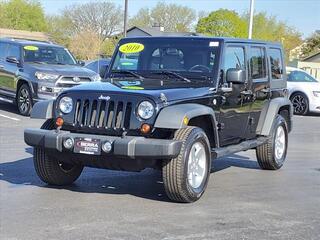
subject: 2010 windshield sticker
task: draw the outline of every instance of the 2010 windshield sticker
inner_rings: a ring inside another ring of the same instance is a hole
[[[39,50],[39,48],[35,46],[24,46],[24,49],[27,50],[31,51],[35,51]]]
[[[126,54],[134,53],[138,53],[144,50],[144,45],[140,43],[128,43],[124,44],[119,47],[119,51]]]

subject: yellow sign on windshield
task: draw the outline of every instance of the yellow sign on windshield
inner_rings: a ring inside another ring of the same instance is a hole
[[[140,52],[144,50],[144,45],[139,43],[127,43],[125,44],[124,44],[119,47],[119,51],[126,54],[135,53],[136,53]]]
[[[33,51],[37,51],[39,48],[35,46],[24,46],[25,51],[26,50]]]

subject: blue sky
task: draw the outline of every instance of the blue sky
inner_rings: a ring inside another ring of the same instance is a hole
[[[291,26],[295,28],[302,33],[304,37],[309,36],[314,30],[320,30],[320,0],[255,0],[255,11],[264,11],[271,15],[275,15],[280,20],[284,21]],[[173,3],[187,6],[197,11],[207,11],[207,12],[216,10],[220,8],[224,8],[237,11],[237,12],[241,13],[249,9],[250,0],[129,0],[129,15],[132,16],[142,7],[154,7],[159,1],[169,3]],[[62,9],[70,4],[88,2],[90,0],[40,0],[47,14],[57,14]],[[124,0],[110,0],[117,4],[124,5]]]

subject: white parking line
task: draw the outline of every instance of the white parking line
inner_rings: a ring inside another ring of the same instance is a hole
[[[12,117],[7,116],[2,114],[0,114],[0,117],[2,117],[16,121],[20,121],[20,119]]]

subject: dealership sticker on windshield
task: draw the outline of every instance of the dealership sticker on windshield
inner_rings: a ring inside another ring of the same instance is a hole
[[[131,90],[144,90],[144,88],[139,86],[123,86],[120,88],[124,89]]]
[[[210,42],[209,45],[211,47],[218,47],[219,46],[219,42],[215,41],[216,42]]]
[[[24,46],[25,51],[26,50],[33,51],[37,51],[40,49],[38,47],[34,46]]]
[[[128,43],[124,44],[119,47],[119,51],[126,54],[134,53],[138,53],[144,50],[144,45],[139,43]]]

